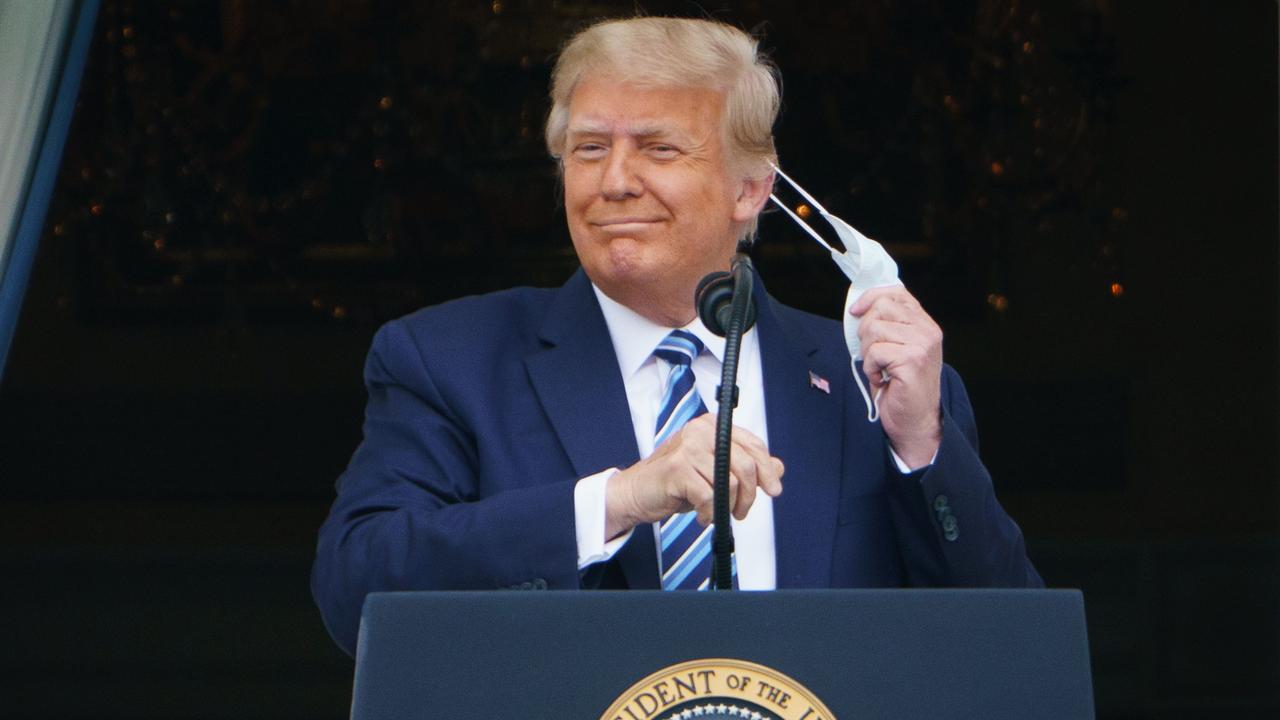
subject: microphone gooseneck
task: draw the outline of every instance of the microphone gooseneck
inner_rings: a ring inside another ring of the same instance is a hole
[[[732,415],[738,401],[737,370],[742,335],[755,323],[753,265],[741,247],[734,257],[729,273],[719,272],[708,275],[698,285],[695,301],[700,318],[705,326],[716,334],[726,338],[721,380],[717,393],[718,410],[715,445],[713,488],[713,561],[710,587],[715,590],[732,590],[734,545],[729,506],[729,486]]]

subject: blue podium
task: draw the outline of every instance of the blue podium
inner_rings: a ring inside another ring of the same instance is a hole
[[[626,720],[683,720],[720,718],[826,720],[977,718],[1093,719],[1094,715],[1083,602],[1078,590],[832,590],[712,593],[600,592],[379,593],[370,595],[365,604],[357,652],[352,714],[354,720],[515,717]]]

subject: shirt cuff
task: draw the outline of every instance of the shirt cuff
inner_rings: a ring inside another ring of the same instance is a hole
[[[611,559],[630,537],[633,529],[607,542],[605,537],[606,512],[606,486],[609,479],[617,472],[618,468],[611,468],[578,480],[575,486],[574,497],[577,547],[578,553],[578,569],[582,570],[590,565]]]
[[[889,451],[894,462],[900,473],[904,475],[909,475],[927,469],[933,465],[937,458],[938,450],[935,451],[928,464],[919,468],[912,470],[898,455],[890,444]]]

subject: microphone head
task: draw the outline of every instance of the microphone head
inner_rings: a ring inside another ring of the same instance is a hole
[[[700,319],[707,328],[717,335],[723,337],[727,331],[725,327],[732,303],[733,287],[733,278],[729,272],[719,271],[708,274],[700,281],[695,292],[695,304]]]

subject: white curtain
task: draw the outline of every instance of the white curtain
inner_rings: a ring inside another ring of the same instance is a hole
[[[69,31],[73,0],[0,0],[0,278],[8,262],[20,213],[45,129],[65,36]]]

